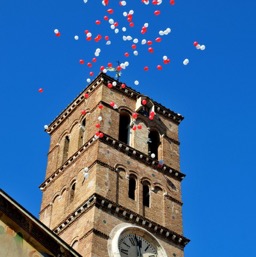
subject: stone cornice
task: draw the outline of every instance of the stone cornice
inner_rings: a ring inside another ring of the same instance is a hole
[[[140,92],[136,91],[130,87],[126,86],[127,87],[123,88],[121,86],[122,83],[117,81],[111,77],[110,77],[104,73],[100,73],[90,84],[87,88],[82,91],[55,119],[49,124],[47,129],[44,130],[48,133],[51,133],[70,115],[83,100],[85,100],[85,96],[84,95],[85,93],[91,95],[95,90],[97,88],[103,83],[105,86],[110,82],[116,81],[117,82],[117,86],[113,87],[112,90],[117,91],[131,98],[136,99],[142,96],[143,96]],[[151,99],[153,103],[155,106],[155,112],[173,121],[174,123],[179,124],[184,118],[183,116],[177,113],[176,113]]]
[[[159,161],[154,159],[147,155],[118,140],[117,140],[112,137],[108,135],[104,134],[102,138],[93,137],[87,142],[76,152],[61,166],[39,186],[40,190],[44,191],[46,187],[59,176],[64,172],[66,168],[72,164],[75,160],[95,142],[98,140],[102,142],[135,159],[140,162],[144,163],[145,165],[150,166],[155,170],[179,180],[180,182],[186,176],[179,171],[172,168],[164,164],[159,166]]]
[[[116,203],[111,201],[104,197],[97,194],[94,194],[74,212],[66,219],[59,225],[52,230],[58,235],[62,232],[68,227],[85,212],[94,206],[104,211],[113,213],[120,218],[133,224],[139,225],[139,226],[143,227],[156,235],[182,248],[184,248],[190,240],[183,236],[173,231],[162,226],[157,223],[138,214]],[[103,235],[108,236],[101,232],[99,232]],[[85,234],[87,235],[89,231]]]

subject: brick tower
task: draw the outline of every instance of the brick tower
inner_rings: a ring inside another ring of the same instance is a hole
[[[183,236],[182,217],[181,182],[185,175],[180,172],[179,155],[178,127],[183,117],[158,103],[108,76],[102,72],[48,127],[46,131],[51,137],[45,181],[40,185],[43,195],[40,214],[40,220],[49,227],[83,256],[88,257],[182,257],[185,245],[190,241]]]

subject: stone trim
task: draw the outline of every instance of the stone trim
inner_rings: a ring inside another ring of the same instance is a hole
[[[158,166],[159,162],[157,160],[153,159],[149,156],[131,147],[120,141],[115,139],[108,135],[104,134],[105,135],[101,138],[96,138],[95,136],[93,137],[87,142],[76,152],[59,168],[50,176],[39,186],[40,190],[44,191],[46,187],[59,176],[63,173],[65,169],[75,161],[81,154],[83,152],[89,148],[97,139],[101,142],[105,143],[110,146],[124,153],[140,162],[144,163],[145,165],[150,166],[154,169],[164,174],[172,177],[179,180],[180,181],[182,181],[185,176],[185,174],[166,165]]]
[[[149,231],[158,236],[163,238],[180,247],[183,248],[191,241],[183,236],[173,231],[162,226],[157,223],[138,214],[116,203],[111,201],[104,197],[97,194],[94,194],[83,204],[64,221],[60,225],[52,230],[58,235],[63,231],[83,213],[87,211],[94,206],[106,212],[110,212],[114,214],[120,218],[129,222],[129,223],[136,224],[147,229]],[[86,233],[83,237],[87,236],[91,233],[97,231],[98,235],[108,240],[108,236],[99,231],[92,229]]]
[[[79,94],[61,113],[61,114],[56,117],[49,125],[47,129],[44,130],[48,133],[51,133],[62,123],[64,119],[68,117],[85,98],[84,94],[86,93],[90,95],[95,91],[95,89],[99,87],[99,86],[102,82],[106,86],[108,82],[111,82],[115,81],[117,82],[117,86],[113,87],[112,90],[120,92],[133,99],[137,99],[143,95],[139,93],[141,92],[136,91],[130,87],[126,86],[127,87],[123,89],[121,86],[122,83],[105,74],[106,73],[100,73],[91,83],[88,87]],[[177,113],[176,113],[160,104],[150,99],[152,101],[156,108],[155,107],[155,112],[162,115],[171,120],[177,124],[181,124],[180,123],[184,118],[183,116]]]

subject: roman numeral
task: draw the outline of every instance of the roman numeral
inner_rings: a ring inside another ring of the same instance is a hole
[[[122,249],[121,248],[121,253],[126,254],[124,255],[128,255],[128,250]]]
[[[135,242],[134,238],[129,237],[129,239],[132,245],[135,246]]]
[[[126,242],[121,243],[125,245],[129,248],[130,248],[130,244],[129,246]]]

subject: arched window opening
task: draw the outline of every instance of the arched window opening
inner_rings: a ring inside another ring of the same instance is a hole
[[[135,200],[136,184],[136,179],[134,177],[130,177],[129,180],[129,184],[128,197],[133,200]]]
[[[63,156],[63,163],[68,159],[68,155],[69,149],[70,140],[69,136],[66,136],[64,141]]]
[[[143,206],[149,207],[150,203],[150,194],[149,185],[145,184],[143,184]]]
[[[82,147],[83,143],[84,145],[85,136],[86,120],[85,118],[80,125],[79,137],[78,144],[78,148]]]
[[[73,249],[77,250],[78,246],[78,240],[77,240],[73,242],[71,246]]]
[[[74,199],[75,195],[76,183],[73,183],[70,189],[70,204]]]
[[[123,111],[120,113],[119,128],[119,140],[126,144],[130,145],[130,123],[131,121],[130,116],[127,112]]]
[[[160,144],[160,142],[159,133],[157,131],[153,130],[154,131],[150,131],[148,141],[148,153],[152,158],[157,159],[158,159],[158,148]]]

